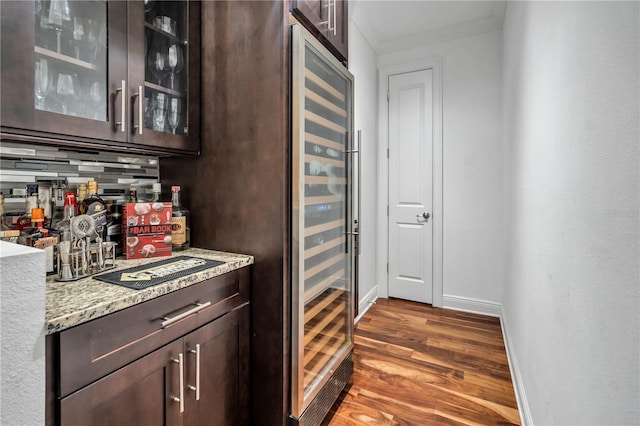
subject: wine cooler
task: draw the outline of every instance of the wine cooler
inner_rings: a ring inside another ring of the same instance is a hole
[[[349,380],[353,369],[354,265],[356,258],[357,232],[354,214],[354,166],[357,153],[353,148],[353,77],[345,67],[339,62],[303,28],[295,23],[292,28],[292,233],[292,305],[291,414],[294,424],[313,426],[320,424]]]

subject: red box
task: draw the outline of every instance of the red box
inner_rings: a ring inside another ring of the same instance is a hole
[[[171,240],[172,230],[172,204],[168,202],[143,202],[139,203],[127,203],[124,207],[123,225],[125,229],[124,248],[126,259],[134,259],[169,256],[172,250]]]

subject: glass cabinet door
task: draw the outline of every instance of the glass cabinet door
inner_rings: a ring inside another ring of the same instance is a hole
[[[121,2],[54,0],[0,1],[2,20],[2,132],[21,134],[23,129],[78,138],[86,138],[124,141],[127,135],[117,126],[124,122],[122,82],[126,75],[126,18],[122,11],[127,9]],[[119,20],[111,18],[121,16]]]
[[[43,0],[34,2],[35,12],[34,82],[34,109],[107,122],[108,91],[107,82],[108,23],[107,6],[105,2],[90,1]]]

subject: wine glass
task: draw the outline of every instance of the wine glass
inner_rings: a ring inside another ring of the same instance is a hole
[[[39,59],[35,61],[35,74],[34,79],[35,105],[36,109],[44,110],[44,106],[45,100],[52,86],[53,79],[46,59]]]
[[[86,20],[80,17],[73,17],[73,38],[74,54],[77,59],[84,59],[85,57],[84,47]]]
[[[61,99],[62,113],[67,114],[75,115],[74,110],[76,105],[71,105],[70,103],[81,96],[79,80],[76,73],[65,74],[61,72],[58,76],[56,92],[60,99]]]
[[[103,99],[104,99],[104,92],[101,85],[98,81],[94,81],[89,88],[89,98],[90,106],[92,111],[91,118],[102,121],[106,120],[105,111],[106,110]]]
[[[148,52],[148,65],[149,69],[153,76],[157,79],[158,83],[156,84],[161,85],[162,81],[166,75],[168,71],[168,66],[167,55],[165,54],[166,50],[162,48],[162,42],[159,42],[157,38],[153,40],[150,48]]]
[[[175,134],[180,120],[181,104],[179,98],[172,98],[170,104],[168,114],[168,123],[171,128],[173,134]]]
[[[167,103],[168,95],[161,93],[156,93],[154,99],[152,117],[153,130],[158,131],[164,132],[165,128],[165,123],[167,112]]]
[[[170,88],[174,90],[174,78],[175,74],[181,71],[183,67],[183,58],[182,51],[179,45],[174,44],[169,47],[168,52],[168,66],[170,69]]]
[[[61,54],[61,35],[66,25],[68,25],[71,20],[71,15],[68,0],[51,0],[47,25],[56,30],[57,36],[57,52]]]

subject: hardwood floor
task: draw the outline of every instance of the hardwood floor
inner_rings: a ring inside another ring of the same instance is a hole
[[[355,363],[352,384],[343,393],[325,420],[323,426],[368,425],[519,425],[520,421],[499,321],[497,318],[436,308],[427,305],[395,299],[379,299],[355,326]]]

